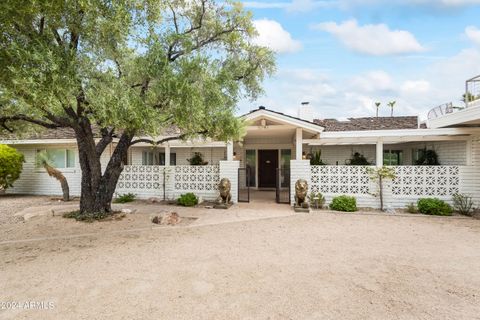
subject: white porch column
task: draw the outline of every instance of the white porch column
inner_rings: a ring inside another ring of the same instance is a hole
[[[164,149],[165,155],[165,166],[170,166],[170,146],[167,144]]]
[[[301,128],[296,128],[296,135],[295,139],[296,147],[296,155],[295,160],[302,160],[302,156],[303,138],[303,132]]]
[[[381,167],[383,166],[383,141],[382,139],[378,139],[376,145],[376,166],[380,168]]]
[[[226,145],[227,151],[227,161],[233,161],[234,155],[233,147],[233,143],[232,141],[228,141]]]

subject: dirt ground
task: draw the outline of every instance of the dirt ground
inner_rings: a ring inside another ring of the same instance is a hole
[[[145,204],[141,213],[129,215],[125,220],[90,224],[72,221],[56,216],[35,217],[25,222],[12,222],[0,226],[0,319],[309,319],[480,319],[480,220],[461,218],[319,212],[307,214],[293,214],[287,206],[240,206],[220,213],[197,209],[177,210],[181,216],[198,217],[195,222],[177,227],[150,228],[149,215],[156,210],[166,210],[160,206]],[[25,301],[51,303],[49,307],[25,309]],[[13,308],[4,302],[19,302],[23,307]],[[244,221],[256,213],[264,219]],[[228,220],[231,214],[237,218]]]

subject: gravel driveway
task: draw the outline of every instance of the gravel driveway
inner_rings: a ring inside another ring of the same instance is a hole
[[[0,301],[38,301],[51,302],[54,309],[44,310],[32,309],[0,310],[1,319],[322,319],[480,319],[480,221],[472,219],[319,213],[234,223],[180,228],[175,227],[113,234],[107,233],[74,238],[0,245]],[[20,228],[29,224],[43,224],[39,218],[16,226]],[[102,222],[81,226],[103,228]]]

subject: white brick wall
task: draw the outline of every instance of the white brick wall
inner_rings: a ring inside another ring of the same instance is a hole
[[[231,183],[231,187],[232,201],[235,203],[239,202],[238,201],[238,169],[240,164],[239,161],[221,161],[219,162],[220,168],[220,179],[227,178],[229,179]]]
[[[24,155],[25,159],[21,176],[14,184],[13,188],[8,189],[7,193],[46,195],[62,195],[61,185],[56,179],[49,177],[43,168],[36,168],[36,153],[38,149],[73,149],[75,156],[75,168],[60,169],[68,181],[71,196],[79,196],[81,188],[81,173],[78,154],[78,150],[75,144],[58,144],[53,145],[11,145]],[[101,158],[102,170],[105,168],[110,157],[110,147],[107,147]]]
[[[291,205],[295,205],[295,184],[297,180],[302,179],[306,180],[308,184],[309,188],[308,193],[312,192],[311,191],[311,173],[310,164],[309,160],[291,160],[290,165],[290,193]]]

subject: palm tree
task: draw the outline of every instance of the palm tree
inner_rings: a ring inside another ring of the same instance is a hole
[[[67,180],[60,170],[56,169],[53,161],[48,155],[46,151],[42,151],[37,153],[37,157],[36,159],[37,165],[43,167],[46,171],[49,176],[53,177],[59,181],[61,185],[63,196],[64,201],[70,201],[69,192],[69,186]]]
[[[375,102],[376,110],[376,116],[378,119],[379,109],[379,108],[381,104],[380,102]]]
[[[387,104],[391,109],[391,117],[393,117],[393,110],[394,106],[396,103],[396,101],[392,101]]]

